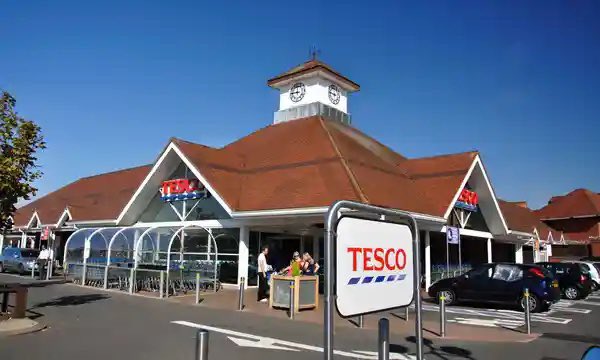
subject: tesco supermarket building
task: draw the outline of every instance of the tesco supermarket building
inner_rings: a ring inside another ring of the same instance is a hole
[[[450,273],[472,265],[492,261],[530,262],[545,258],[552,232],[523,205],[498,200],[478,151],[409,159],[378,142],[353,126],[348,111],[348,95],[359,90],[359,85],[318,60],[310,60],[268,81],[269,86],[280,91],[280,109],[275,112],[273,123],[221,148],[214,148],[174,138],[164,147],[153,164],[82,178],[59,189],[19,209],[14,216],[14,229],[0,239],[3,245],[30,247],[53,246],[59,262],[85,262],[99,264],[118,262],[141,268],[150,264],[159,268],[171,263],[215,258],[218,250],[221,283],[237,284],[242,277],[248,279],[248,286],[256,285],[256,260],[261,245],[270,246],[269,262],[276,267],[284,267],[294,251],[308,251],[322,263],[324,214],[331,203],[340,199],[353,200],[408,211],[417,219],[421,233],[421,253],[425,286],[446,273],[448,262]],[[450,244],[447,251],[447,227],[459,228],[461,246]]]

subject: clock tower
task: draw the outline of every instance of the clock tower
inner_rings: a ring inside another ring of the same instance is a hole
[[[328,65],[314,58],[267,81],[267,85],[280,91],[280,97],[279,110],[274,113],[274,123],[282,122],[317,115],[350,124],[351,120],[348,110],[348,95],[360,89],[359,85],[333,69]]]

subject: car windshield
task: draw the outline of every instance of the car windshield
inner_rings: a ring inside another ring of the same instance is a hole
[[[21,256],[27,258],[37,258],[39,254],[39,251],[37,250],[21,250]]]

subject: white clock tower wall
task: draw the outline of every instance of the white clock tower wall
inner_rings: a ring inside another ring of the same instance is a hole
[[[322,116],[332,120],[340,121],[346,124],[351,124],[351,117],[348,111],[348,95],[359,90],[360,86],[331,69],[328,65],[314,59],[268,81],[268,85],[273,88],[279,90],[280,100],[279,108],[274,115],[274,123],[293,120],[313,116]]]
[[[318,102],[322,103],[346,113],[347,113],[347,92],[339,87],[340,91],[340,99],[337,105],[330,101],[328,93],[328,87],[333,84],[325,79],[313,78],[308,78],[306,79],[300,79],[285,86],[281,87],[279,110],[285,110],[297,106]],[[305,87],[305,92],[304,97],[299,101],[295,102],[290,98],[290,93],[292,86],[297,83],[302,83]]]

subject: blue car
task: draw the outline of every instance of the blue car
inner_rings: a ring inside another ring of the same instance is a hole
[[[545,310],[552,304],[560,300],[561,293],[558,282],[549,271],[538,266],[512,263],[491,263],[477,266],[470,271],[460,276],[445,279],[435,282],[428,290],[428,294],[436,300],[440,300],[440,295],[444,295],[446,304],[450,305],[459,302],[499,303],[513,305],[525,309],[524,289],[529,289],[530,296],[529,307],[531,312],[539,312]]]
[[[39,250],[23,248],[13,248],[7,247],[2,250],[2,254],[0,256],[0,272],[9,271],[15,272],[22,274],[31,273],[32,269],[37,270],[37,265],[36,261],[39,255]]]

